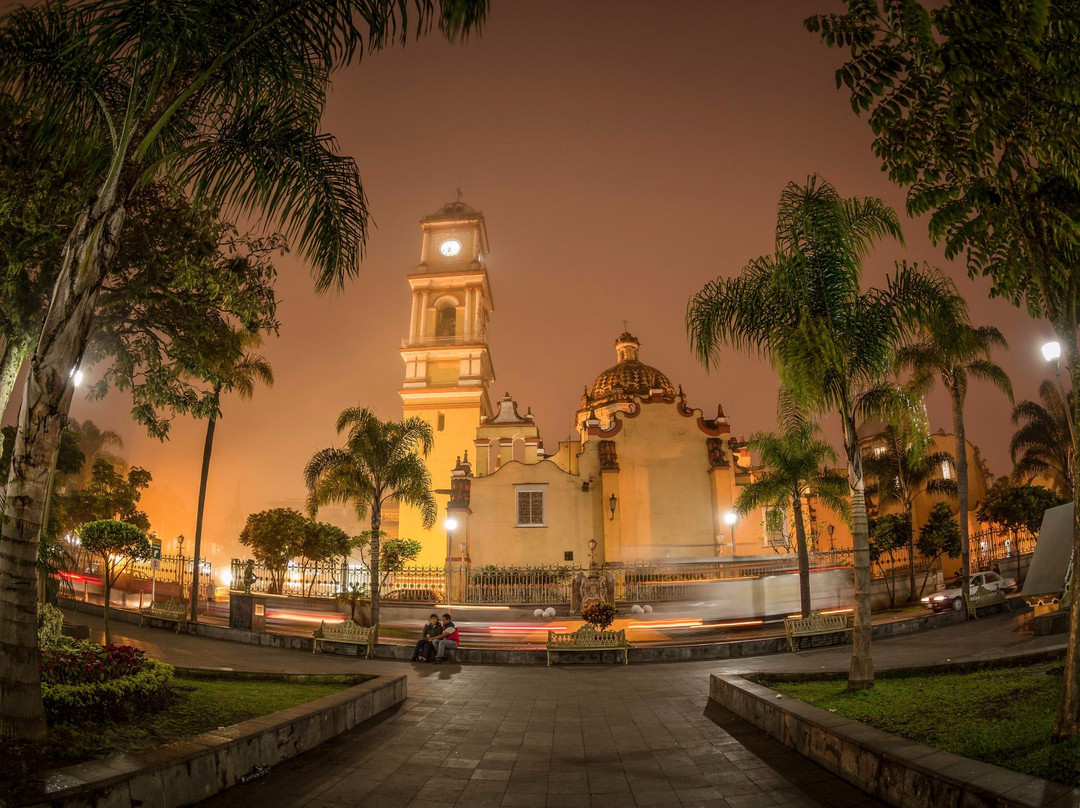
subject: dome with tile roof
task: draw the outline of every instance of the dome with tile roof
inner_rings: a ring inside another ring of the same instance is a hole
[[[615,342],[615,346],[618,360],[617,364],[601,373],[587,390],[586,397],[589,405],[595,405],[615,400],[626,400],[636,396],[648,398],[653,390],[660,390],[665,398],[674,398],[676,391],[668,378],[660,370],[638,361],[639,340],[627,332],[623,332]]]

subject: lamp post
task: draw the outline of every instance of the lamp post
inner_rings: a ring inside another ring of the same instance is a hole
[[[737,521],[737,515],[734,511],[730,510],[724,514],[724,522],[729,526],[731,539],[731,554],[733,560],[735,556],[735,546],[734,527]]]
[[[1061,352],[1060,342],[1055,341],[1050,341],[1043,344],[1041,351],[1045,359],[1051,366],[1055,375],[1059,389],[1062,393],[1064,406],[1066,413],[1070,435],[1070,439],[1075,443],[1073,418],[1070,404],[1066,393],[1061,381],[1059,360]]]
[[[453,532],[458,526],[456,519],[450,517],[445,520],[444,525],[447,532],[447,555],[446,578],[446,598],[448,607],[451,603],[452,556],[452,544]]]
[[[180,584],[179,589],[181,602],[183,601],[185,592],[184,593],[185,564],[184,566],[183,547],[185,538],[181,533],[177,539],[179,560],[178,558]]]

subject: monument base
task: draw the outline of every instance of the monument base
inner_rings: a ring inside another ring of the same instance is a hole
[[[230,592],[229,627],[233,628],[258,632],[265,632],[266,618],[266,598],[260,595],[237,592]]]

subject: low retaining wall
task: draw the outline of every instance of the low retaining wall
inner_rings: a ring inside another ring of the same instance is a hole
[[[406,697],[406,677],[379,677],[333,694],[288,709],[155,748],[49,771],[40,802],[30,804],[35,808],[175,808],[196,803],[239,783],[242,777],[258,767],[270,767],[305,752],[404,701]]]
[[[629,648],[629,663],[667,662],[735,659],[789,651],[782,624],[777,623],[777,636],[751,639],[680,645],[646,645]],[[211,623],[187,623],[187,633],[203,637],[292,650],[312,652],[313,638],[309,636],[249,631]],[[500,648],[466,647],[455,650],[455,662],[472,664],[547,665],[546,646],[538,644],[530,647],[506,647]],[[944,626],[965,621],[962,613],[949,611],[935,613],[928,610],[912,617],[877,624],[872,627],[872,639],[878,640]],[[554,664],[594,664],[622,662],[621,651],[560,653],[553,656]],[[401,644],[378,644],[375,649],[375,658],[410,661],[415,647],[409,642]],[[328,653],[356,656],[364,654],[367,648],[353,644],[324,641],[320,646]],[[61,599],[61,607],[100,616],[103,610],[100,605]],[[143,617],[138,613],[112,607],[109,618],[115,622],[138,623]],[[144,622],[151,627],[175,630],[175,622],[149,617]],[[1010,598],[1005,607],[1011,610],[1030,608],[1019,598]],[[816,646],[804,640],[803,651]]]
[[[1050,806],[1057,808],[1080,806],[1080,790],[1011,771],[913,742],[784,696],[768,688],[731,675],[711,675],[709,698],[819,765],[885,803],[898,808],[1030,808]]]

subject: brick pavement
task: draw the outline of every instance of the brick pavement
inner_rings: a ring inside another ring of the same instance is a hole
[[[140,645],[159,658],[180,665],[266,671],[408,673],[409,698],[403,705],[273,770],[264,779],[229,790],[203,804],[215,808],[254,804],[271,808],[412,808],[416,806],[587,808],[650,806],[733,808],[760,806],[878,806],[876,801],[708,701],[708,673],[739,672],[846,670],[851,646],[729,661],[620,666],[515,667],[446,665],[435,667],[270,649],[122,625],[114,632],[114,640]],[[1038,637],[1019,631],[1017,618],[1003,616],[874,643],[876,664],[881,668],[998,657],[1007,653],[1039,651],[1062,646],[1062,637]],[[95,628],[100,622],[79,616]]]

